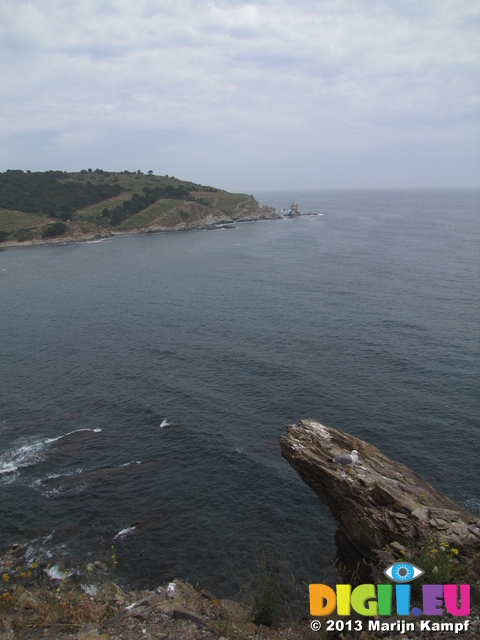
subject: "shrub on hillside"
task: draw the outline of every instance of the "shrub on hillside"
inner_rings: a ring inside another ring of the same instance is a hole
[[[42,233],[42,238],[46,238],[55,237],[65,234],[67,227],[64,222],[57,222],[46,226]]]

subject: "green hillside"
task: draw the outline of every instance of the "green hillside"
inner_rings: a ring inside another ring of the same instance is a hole
[[[122,233],[155,230],[162,231],[189,228],[199,228],[241,219],[255,219],[276,217],[272,210],[266,208],[260,209],[253,197],[245,194],[234,194],[211,187],[177,179],[173,177],[127,171],[119,173],[88,169],[75,174],[59,171],[36,172],[9,170],[0,174],[0,243],[12,243],[53,241],[107,236]]]

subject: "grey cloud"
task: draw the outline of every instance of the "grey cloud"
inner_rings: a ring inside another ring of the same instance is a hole
[[[5,0],[0,9],[1,58],[9,61],[2,73],[2,136],[7,145],[1,160],[3,170],[32,158],[62,157],[64,162],[91,156],[104,157],[104,168],[112,168],[120,152],[135,158],[135,170],[143,156],[155,171],[156,150],[148,142],[168,150],[176,168],[164,171],[196,180],[195,171],[202,171],[202,182],[213,183],[231,167],[231,181],[242,166],[246,176],[250,175],[252,144],[261,149],[254,174],[274,186],[280,153],[293,181],[312,174],[307,166],[325,153],[334,154],[336,165],[344,161],[346,186],[355,179],[351,159],[360,150],[372,160],[363,164],[372,167],[406,142],[444,155],[444,167],[453,167],[452,144],[465,145],[465,176],[472,182],[474,156],[467,142],[478,138],[479,7],[467,0],[384,1],[368,0],[266,0],[259,2],[199,0],[32,0],[27,3]],[[121,136],[110,157],[101,142],[110,130]],[[372,169],[364,178],[372,183],[376,174]],[[219,169],[218,154],[229,159]],[[46,134],[39,153],[39,131]],[[425,180],[432,181],[432,172],[424,170]],[[396,165],[407,155],[399,150]],[[410,171],[394,170],[405,179]],[[230,153],[231,144],[238,150],[234,158]]]

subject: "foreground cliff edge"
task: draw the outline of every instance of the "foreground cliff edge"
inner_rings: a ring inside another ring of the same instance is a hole
[[[262,590],[259,602],[250,596],[248,606],[227,599],[218,599],[208,591],[179,580],[160,586],[153,591],[125,592],[113,581],[116,562],[113,546],[102,561],[89,562],[83,570],[65,571],[27,553],[29,543],[15,546],[0,558],[0,573],[3,584],[0,588],[0,640],[135,640],[139,638],[191,640],[306,640],[344,637],[310,625],[312,618],[290,619],[279,626],[263,627],[255,613],[260,604],[270,612],[271,599],[263,600],[269,591]],[[462,572],[452,574],[452,582],[466,582],[472,585],[472,613],[461,635],[464,640],[477,640],[480,623],[478,612],[478,596],[480,557],[480,522],[401,463],[390,460],[376,448],[350,434],[327,427],[313,420],[302,420],[296,425],[287,425],[287,435],[280,438],[282,453],[302,478],[328,506],[339,524],[336,537],[339,554],[348,578],[361,579],[368,573],[375,582],[386,582],[381,572],[390,564],[435,541],[444,558],[453,558],[453,568]],[[431,638],[430,622],[408,634],[395,616],[384,623],[377,618],[359,634],[350,636],[367,640],[387,637],[391,640],[403,640],[407,637],[422,639]],[[358,450],[358,461],[350,468],[332,463],[332,459],[353,449]],[[442,630],[434,636],[443,640],[459,637],[456,633]],[[433,571],[433,582],[445,582],[444,576]]]
[[[480,565],[480,522],[452,500],[440,493],[406,466],[390,459],[375,447],[345,432],[323,425],[313,419],[304,419],[293,425],[287,425],[287,434],[280,437],[281,453],[303,480],[328,507],[339,526],[335,536],[339,563],[352,578],[378,577],[381,572],[404,555],[436,545],[441,550],[454,549],[457,562],[462,563],[463,579],[474,584],[480,579],[478,572]],[[331,459],[354,449],[358,451],[359,461],[350,467],[332,464]]]

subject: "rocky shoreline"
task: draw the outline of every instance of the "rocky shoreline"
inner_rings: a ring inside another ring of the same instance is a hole
[[[233,228],[234,223],[241,223],[274,220],[283,218],[272,207],[264,206],[260,208],[255,199],[251,198],[245,202],[243,207],[239,209],[233,214],[227,216],[225,212],[193,203],[185,203],[178,207],[178,213],[188,215],[189,220],[180,219],[178,223],[172,226],[159,223],[153,223],[146,226],[140,226],[127,230],[123,229],[115,230],[110,228],[100,231],[96,229],[85,232],[79,224],[69,224],[69,234],[47,238],[39,237],[21,242],[9,240],[0,244],[0,248],[29,247],[33,246],[73,244],[81,242],[97,242],[123,236],[150,233],[163,233],[182,232],[200,230],[217,230],[223,228]]]
[[[239,640],[244,638],[254,640],[303,640],[307,622],[278,623],[274,628],[255,624],[252,605],[219,598],[199,586],[195,587],[185,581],[176,579],[153,590],[125,591],[115,581],[116,558],[113,549],[100,560],[96,560],[76,569],[66,569],[65,559],[55,564],[56,558],[32,556],[32,549],[26,544],[16,545],[0,558],[0,640],[136,640],[140,638],[163,640],[167,638],[182,640]]]
[[[77,583],[70,583],[68,577],[62,580],[45,578],[45,568],[32,563],[35,578],[24,586],[19,583],[23,575],[16,576],[17,583],[0,590],[0,640],[256,640],[325,640],[329,638],[355,638],[359,640],[426,640],[432,637],[432,632],[410,618],[403,620],[410,623],[410,627],[394,618],[371,619],[355,617],[361,631],[349,630],[347,625],[342,633],[327,631],[327,620],[322,619],[322,629],[314,632],[310,617],[285,622],[269,627],[255,624],[252,619],[252,607],[229,599],[218,599],[208,591],[177,579],[152,591],[125,592],[113,581],[103,582],[95,594],[85,592]],[[474,612],[469,616],[460,618],[463,625],[468,621],[468,628],[460,634],[450,631],[437,631],[434,636],[439,640],[449,640],[460,637],[466,640],[475,640],[480,632],[480,616]],[[441,617],[442,622],[454,623],[460,620],[450,617]],[[343,618],[329,615],[328,620],[334,625]],[[7,554],[0,562],[4,570],[6,559],[12,554]]]
[[[10,607],[2,617],[0,623],[0,640],[135,640],[143,638],[149,640],[177,639],[182,640],[219,640],[248,638],[279,639],[299,639],[305,636],[295,634],[294,629],[278,630],[257,627],[250,619],[250,610],[241,604],[230,600],[217,599],[208,591],[196,589],[186,582],[176,580],[153,591],[130,592],[126,593],[114,582],[105,582],[94,597],[84,593],[53,584],[50,593],[44,588],[28,590],[18,585],[10,591]]]
[[[262,593],[252,592],[241,602],[218,598],[206,590],[178,579],[149,591],[126,592],[114,582],[116,563],[114,549],[101,561],[90,562],[81,570],[67,570],[50,559],[33,556],[27,544],[15,546],[0,558],[0,640],[186,640],[306,640],[334,638],[425,640],[433,636],[439,640],[458,638],[473,640],[480,635],[480,522],[400,463],[390,460],[374,447],[355,437],[312,420],[301,420],[297,425],[287,425],[287,435],[280,438],[282,454],[327,505],[339,524],[336,540],[347,584],[369,581],[385,583],[383,571],[387,563],[402,561],[416,564],[424,570],[427,584],[448,583],[470,583],[470,614],[466,616],[414,616],[362,617],[356,614],[341,617],[334,613],[318,620],[309,616],[292,615],[282,622],[278,600],[272,599],[268,581],[263,583]],[[359,460],[349,467],[332,463],[332,458],[352,449],[358,450]],[[301,609],[308,611],[308,585],[304,585]],[[263,626],[259,608],[269,614],[270,626]],[[462,623],[462,632],[455,631],[455,623]],[[412,605],[416,598],[412,587]],[[416,559],[423,548],[424,556]]]

